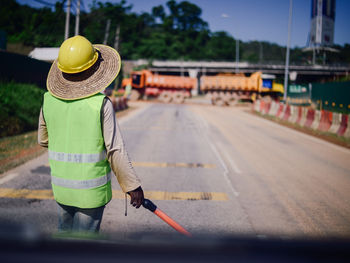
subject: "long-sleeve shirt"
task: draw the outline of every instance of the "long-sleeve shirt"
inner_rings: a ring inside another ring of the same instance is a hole
[[[136,189],[141,185],[140,180],[137,176],[130,161],[128,154],[125,147],[124,143],[111,101],[107,98],[106,103],[103,103],[103,134],[107,155],[108,160],[110,164],[111,168],[115,175],[123,191],[124,192],[128,192]],[[48,147],[49,140],[47,128],[42,109],[41,109],[39,118],[38,137],[38,143],[43,147]]]

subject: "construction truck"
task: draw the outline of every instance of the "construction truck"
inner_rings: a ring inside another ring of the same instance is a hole
[[[237,74],[221,74],[213,76],[201,76],[200,81],[200,88],[203,93],[207,94],[207,97],[212,100],[212,104],[221,106],[228,105],[235,105],[238,101],[243,100],[255,101],[258,98],[265,96],[277,99],[283,92],[283,85],[281,84],[275,83],[275,76],[273,75],[262,74],[261,72],[256,72],[247,77],[243,73]]]
[[[179,103],[183,103],[185,99],[191,97],[191,90],[197,88],[197,79],[189,77],[181,76],[177,76],[163,75],[155,74],[148,70],[144,70],[140,71],[136,71],[131,73],[131,78],[124,79],[122,83],[122,87],[124,88],[128,85],[132,85],[132,89],[130,95],[130,100],[137,100],[142,98],[146,99],[149,97],[156,97],[161,101],[167,103],[172,102]]]

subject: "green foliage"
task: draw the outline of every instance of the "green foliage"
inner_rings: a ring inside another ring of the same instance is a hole
[[[166,4],[153,7],[151,12],[138,14],[132,12],[132,6],[123,0],[118,3],[103,3],[94,1],[89,13],[81,12],[80,21],[80,34],[86,36],[92,43],[104,43],[107,20],[111,21],[110,28],[108,33],[107,44],[113,47],[116,37],[116,29],[120,25],[119,46],[119,51],[123,59],[136,59],[143,58],[147,59],[196,60],[231,61],[236,59],[236,39],[225,32],[210,32],[208,23],[201,18],[202,10],[196,5],[187,1],[168,0]],[[2,0],[2,6],[0,10],[0,28],[7,32],[9,41],[13,43],[18,42],[35,47],[53,46],[57,47],[63,42],[65,17],[62,1],[57,1],[54,10],[47,8],[36,9],[25,5],[20,5],[14,0]],[[284,63],[286,48],[273,43],[254,41],[245,42],[239,41],[240,61],[245,61],[253,63]],[[350,44],[335,47],[340,53],[326,53],[326,63],[350,63]],[[293,48],[290,54],[290,64],[312,64],[312,52],[304,52],[299,48]],[[70,35],[73,36],[75,17],[71,15]],[[319,53],[316,59],[317,63],[323,63],[323,54]]]
[[[207,43],[206,55],[208,59],[213,60],[223,60],[221,61],[228,60],[232,60],[235,58],[236,46],[236,41],[225,32],[216,32],[211,35],[211,36]]]
[[[22,84],[11,82],[9,83],[0,83],[0,137],[8,136],[18,134],[36,129],[37,129],[39,114],[42,102],[42,98],[45,91],[34,85]]]

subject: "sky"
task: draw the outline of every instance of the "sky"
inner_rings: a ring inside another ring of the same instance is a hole
[[[246,42],[254,40],[271,42],[284,46],[287,44],[289,0],[187,0],[197,5],[202,9],[202,19],[208,23],[211,31],[226,31],[232,36]],[[293,0],[293,9],[291,39],[291,47],[305,47],[307,43],[311,19],[311,0]],[[346,43],[350,43],[350,18],[349,14],[350,8],[350,0],[336,0],[336,9],[334,43],[342,45]],[[159,5],[166,6],[167,0],[126,0],[128,4],[133,4],[132,12],[138,13],[145,12],[151,12],[152,7]],[[41,7],[45,5],[38,2],[56,3],[56,0],[17,0],[18,3],[30,5],[34,7]],[[93,0],[80,0],[84,2],[85,10],[91,6]],[[107,2],[116,3],[120,0],[99,0],[102,2]],[[181,3],[181,0],[176,1]]]

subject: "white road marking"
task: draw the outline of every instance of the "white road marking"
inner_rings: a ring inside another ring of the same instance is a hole
[[[0,185],[5,183],[15,178],[20,174],[16,173],[12,173],[10,174],[9,174],[4,177],[0,179]]]
[[[222,149],[222,152],[230,164],[233,169],[237,174],[241,174],[242,172],[239,168],[234,160],[230,157],[226,151]]]
[[[234,188],[232,183],[228,176],[229,172],[228,168],[227,167],[220,154],[214,145],[207,139],[208,143],[212,149],[217,158],[222,166],[224,170],[224,174],[223,172],[224,177],[232,191],[235,196],[237,197],[239,196],[239,192]]]
[[[212,149],[216,157],[219,161],[224,171],[223,175],[228,184],[228,185],[235,196],[237,197],[239,196],[239,192],[235,189],[228,175],[229,173],[229,171],[224,161],[216,147],[208,138],[207,131],[208,131],[209,126],[207,122],[200,116],[198,114],[194,114],[197,119],[204,127],[205,128],[201,129],[201,135],[202,133],[204,137],[207,142]],[[235,169],[236,168],[239,173],[241,172],[237,166],[232,167]],[[203,131],[203,130],[206,131],[204,134]],[[227,159],[230,160],[230,158]]]
[[[226,150],[225,151],[223,147],[220,147],[222,153],[223,153],[227,160],[231,165],[231,166],[233,169],[237,174],[241,174],[242,172],[239,168],[235,161],[229,155]],[[207,122],[200,116],[198,116],[201,122],[206,129],[207,131],[209,128],[209,126]],[[206,138],[207,140],[209,139],[207,138]]]

